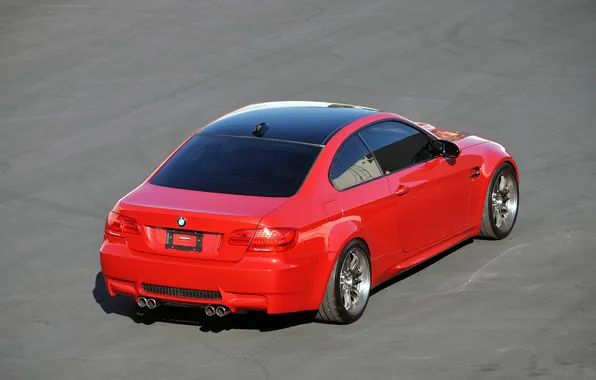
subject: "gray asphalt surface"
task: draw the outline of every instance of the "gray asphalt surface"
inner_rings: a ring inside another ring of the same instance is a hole
[[[596,379],[596,195],[596,3],[577,0],[398,0],[322,0],[318,2],[281,0],[106,0],[0,0],[0,378],[5,379],[379,379]],[[375,294],[363,319],[351,326],[333,326],[311,323],[301,316],[231,318],[217,323],[185,311],[165,311],[159,320],[136,323],[129,299],[108,298],[101,279],[98,255],[105,216],[117,200],[140,183],[190,133],[221,114],[245,104],[270,100],[331,100],[391,109],[412,119],[479,134],[507,145],[521,167],[521,206],[517,227],[508,239],[498,242],[476,240],[453,251],[414,274],[403,276]]]

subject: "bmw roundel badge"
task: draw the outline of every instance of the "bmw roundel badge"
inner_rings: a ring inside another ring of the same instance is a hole
[[[178,218],[177,223],[180,227],[184,227],[186,224],[186,219],[182,216]]]

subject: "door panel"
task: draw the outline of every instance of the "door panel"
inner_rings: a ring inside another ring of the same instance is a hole
[[[441,157],[427,134],[412,126],[395,121],[386,121],[363,129],[360,133],[363,140],[372,151],[388,181],[397,215],[402,247],[406,252],[418,249],[438,241],[465,228],[468,222],[469,196],[470,190],[468,172],[469,159],[463,155],[454,160]]]
[[[371,253],[371,259],[374,260],[379,257],[396,252],[401,249],[397,223],[397,217],[394,206],[393,195],[390,193],[386,178],[378,178],[378,179],[340,193],[337,198],[337,202],[344,211],[343,216],[345,220],[351,220],[360,225],[361,231],[365,237]]]
[[[400,171],[388,176],[389,186],[394,196],[400,230],[402,235],[402,247],[406,252],[418,249],[439,241],[462,230],[468,226],[470,181],[469,173],[463,164],[464,159],[459,161],[438,157],[431,160]],[[397,194],[404,187],[408,189],[402,196]]]

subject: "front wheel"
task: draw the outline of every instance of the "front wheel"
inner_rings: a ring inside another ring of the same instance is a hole
[[[368,303],[371,287],[371,266],[369,253],[364,243],[359,240],[353,240],[343,249],[336,262],[331,274],[323,301],[316,315],[315,319],[327,323],[348,324],[357,321],[363,314]]]
[[[519,203],[519,191],[517,177],[512,166],[507,163],[502,163],[495,172],[492,178],[486,195],[481,228],[480,235],[484,237],[497,240],[502,239],[508,236],[514,227],[517,218]]]

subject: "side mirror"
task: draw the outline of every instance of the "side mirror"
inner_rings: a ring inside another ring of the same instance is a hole
[[[450,141],[446,140],[438,140],[437,142],[436,140],[436,145],[439,151],[440,155],[449,158],[457,158],[460,154],[460,150],[458,146],[454,143]]]

